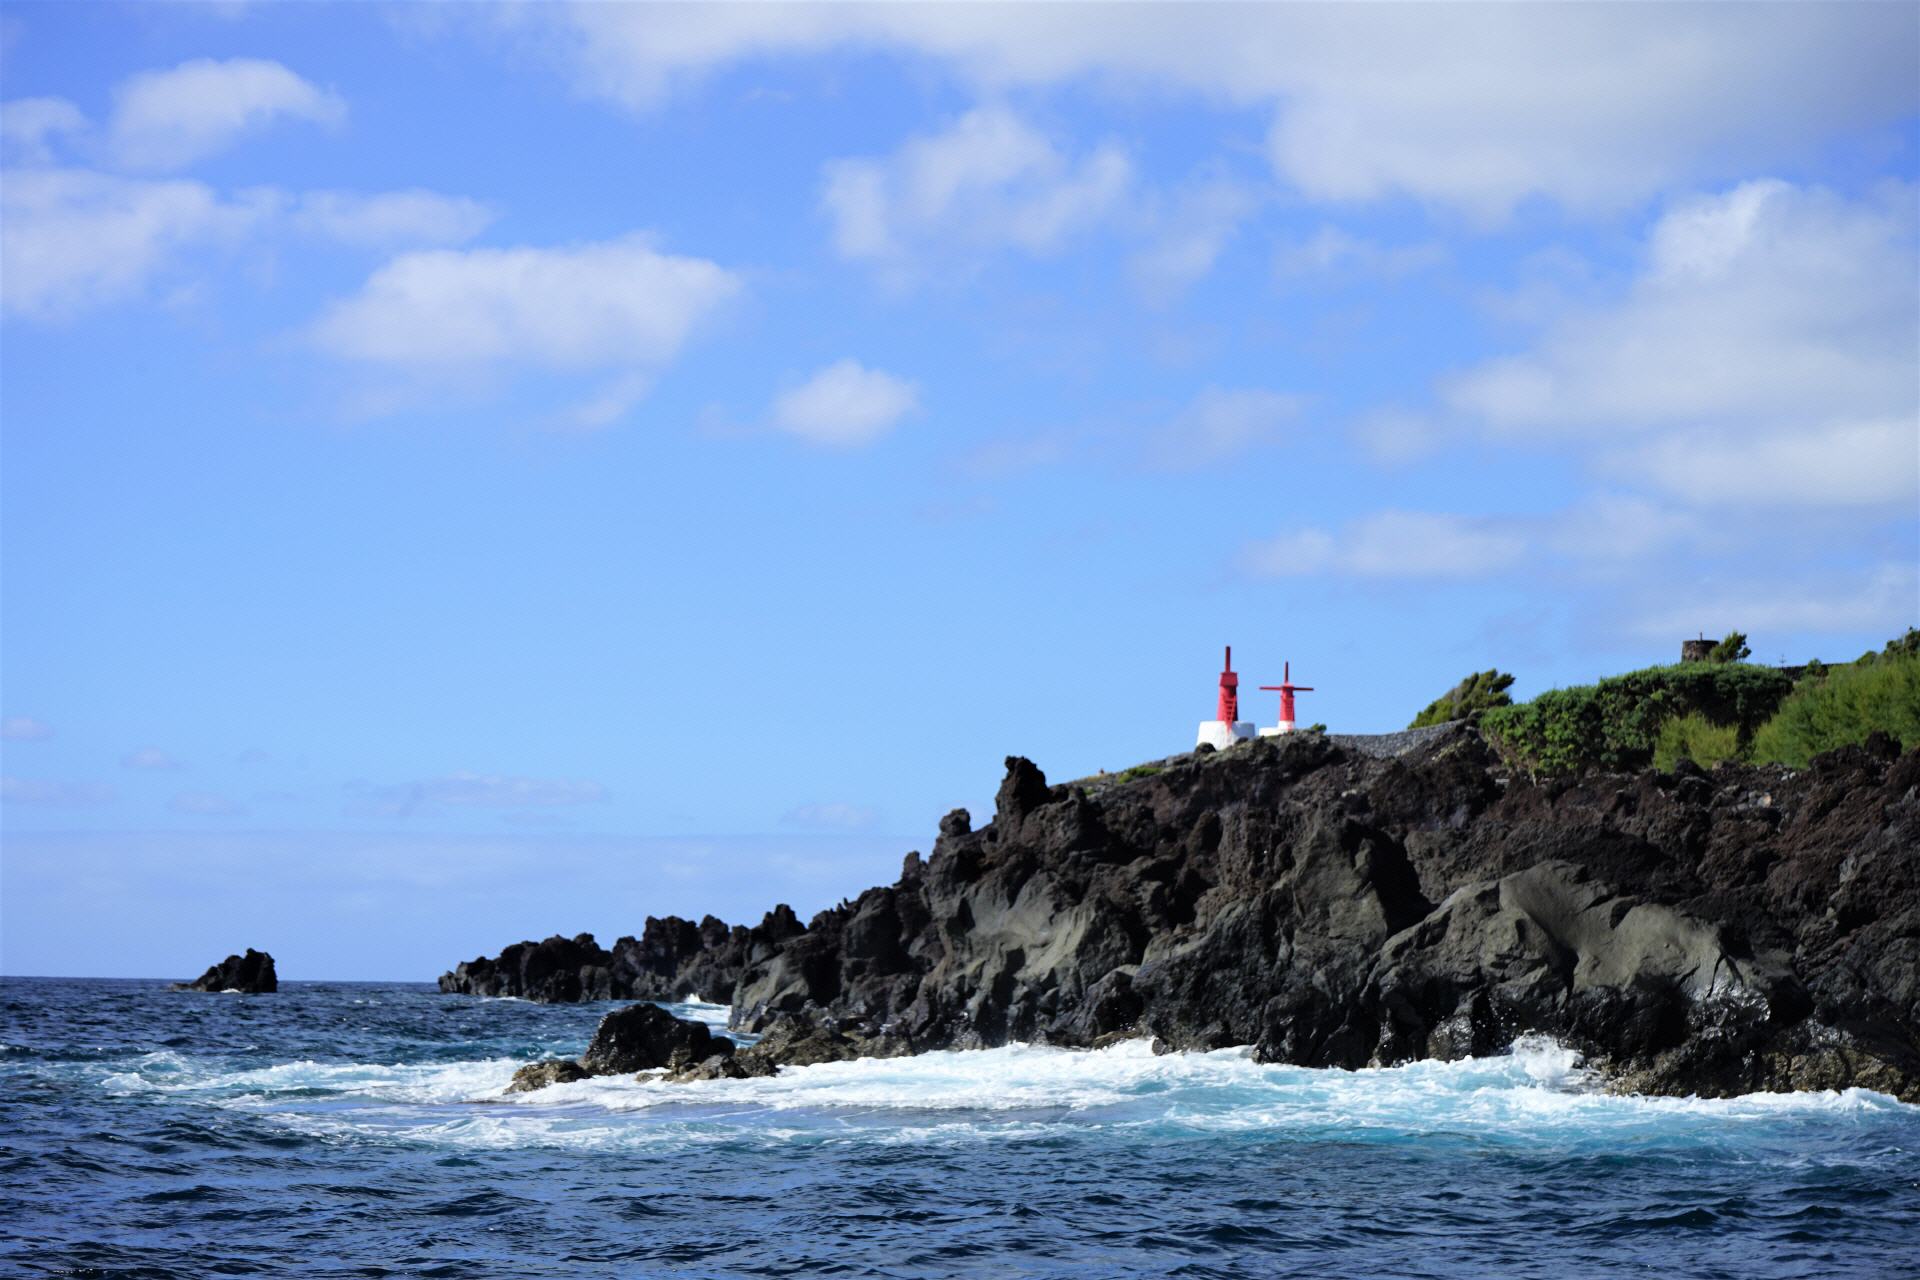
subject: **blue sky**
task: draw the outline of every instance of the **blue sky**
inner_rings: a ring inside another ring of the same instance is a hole
[[[1059,780],[1184,750],[1210,706],[1223,643],[1250,686],[1293,664],[1303,718],[1358,732],[1396,728],[1464,673],[1497,664],[1527,693],[1673,657],[1681,637],[1745,629],[1761,659],[1848,658],[1920,620],[1920,268],[1916,268],[1920,13],[1911,6],[697,6],[11,5],[0,16],[5,167],[0,209],[0,578],[5,849],[0,865],[0,969],[14,973],[183,974],[247,944],[274,950],[287,977],[419,977],[523,935],[636,932],[649,912],[753,918],[781,899],[807,913],[892,876],[950,806],[986,813],[1004,754],[1028,754]]]

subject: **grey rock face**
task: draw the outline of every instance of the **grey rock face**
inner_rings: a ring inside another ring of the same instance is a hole
[[[725,974],[733,994],[733,1026],[764,1038],[736,1055],[688,1048],[663,1062],[683,1080],[769,1073],[780,1065],[1029,1041],[1086,1048],[1137,1035],[1176,1050],[1250,1044],[1260,1060],[1346,1068],[1498,1052],[1523,1033],[1553,1034],[1627,1088],[1720,1096],[1758,1089],[1868,1087],[1920,1102],[1920,750],[1902,755],[1883,739],[1823,756],[1805,771],[1727,766],[1535,783],[1509,773],[1469,726],[1451,726],[1373,751],[1308,733],[1171,758],[1152,767],[1052,786],[1030,761],[1010,757],[991,823],[948,814],[929,856],[908,855],[899,880],[820,913],[804,926],[783,906],[752,930],[719,927],[692,946],[680,928],[649,920],[650,945],[628,948],[634,984],[677,995],[690,972]],[[565,991],[572,954],[549,966],[514,950],[515,983]],[[474,964],[455,990],[491,983]]]
[[[1079,1047],[1142,1034],[1176,1049],[1252,1044],[1261,1060],[1350,1067],[1501,1051],[1522,1033],[1554,1034],[1632,1088],[1710,1094],[1857,1083],[1920,1100],[1920,755],[1876,747],[1835,752],[1805,771],[1727,767],[1537,784],[1509,775],[1471,729],[1459,725],[1375,756],[1313,734],[1170,759],[1156,769],[1051,787],[1031,762],[1011,758],[991,824],[944,820],[930,859],[910,858],[901,881],[830,910],[743,968],[732,1015],[739,1029],[831,1025],[836,1053],[980,1047],[1021,1040]]]

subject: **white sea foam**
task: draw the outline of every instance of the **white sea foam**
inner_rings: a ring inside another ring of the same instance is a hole
[[[304,1130],[465,1146],[560,1146],[586,1148],[720,1142],[848,1141],[945,1143],[1024,1138],[1067,1130],[1147,1130],[1175,1135],[1268,1133],[1355,1141],[1441,1136],[1510,1143],[1716,1142],[1765,1121],[1784,1122],[1909,1115],[1915,1110],[1869,1091],[1754,1095],[1724,1100],[1623,1096],[1602,1092],[1572,1051],[1546,1040],[1527,1039],[1497,1057],[1344,1072],[1255,1063],[1246,1048],[1156,1056],[1143,1040],[1089,1052],[1026,1046],[792,1067],[772,1078],[677,1085],[612,1076],[507,1096],[515,1059],[384,1065],[297,1061],[244,1071],[207,1071],[172,1053],[153,1053],[101,1082],[115,1091],[151,1090],[270,1116]]]

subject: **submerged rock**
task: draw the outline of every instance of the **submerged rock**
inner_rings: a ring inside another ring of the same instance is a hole
[[[209,967],[201,977],[190,982],[173,984],[172,989],[217,992],[236,992],[252,994],[277,992],[277,977],[274,961],[270,954],[249,948],[244,955],[231,955],[219,963]]]
[[[588,1078],[591,1074],[579,1062],[569,1059],[550,1059],[527,1064],[518,1069],[505,1092],[509,1093],[530,1092],[555,1084],[569,1083]]]

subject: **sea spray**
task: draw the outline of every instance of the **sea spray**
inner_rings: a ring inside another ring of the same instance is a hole
[[[672,1085],[613,1076],[510,1097],[501,1092],[520,1062],[581,1052],[604,1008],[454,999],[420,987],[286,985],[273,1002],[211,1001],[191,1010],[157,984],[8,981],[0,1030],[0,1155],[12,1184],[0,1196],[10,1227],[0,1269],[64,1268],[193,1278],[218,1271],[303,1275],[400,1269],[449,1275],[1099,1275],[1561,1276],[1648,1267],[1682,1276],[1896,1275],[1920,1226],[1920,1110],[1862,1090],[1713,1099],[1626,1097],[1605,1091],[1566,1046],[1529,1038],[1494,1056],[1344,1072],[1257,1063],[1246,1048],[1158,1055],[1142,1040],[1085,1052],[1028,1045],[786,1068],[775,1078]],[[715,1025],[725,1009],[675,1007]]]

